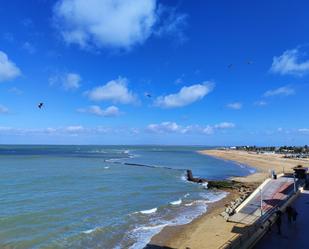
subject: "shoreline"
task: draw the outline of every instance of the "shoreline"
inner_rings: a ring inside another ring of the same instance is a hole
[[[207,222],[216,222],[218,217],[223,219],[223,217],[219,216],[221,212],[223,212],[225,208],[225,205],[229,204],[233,200],[238,197],[238,194],[233,192],[227,192],[226,196],[218,201],[212,203],[208,203],[206,212],[195,219],[193,219],[190,223],[182,225],[167,226],[163,228],[160,232],[152,237],[151,240],[144,249],[157,249],[161,247],[172,247],[169,249],[180,248],[182,242],[188,239],[188,232],[195,230],[197,226],[201,223]],[[177,243],[177,246],[174,244]]]
[[[193,249],[204,248],[217,248],[221,246],[233,237],[237,235],[237,233],[232,231],[234,227],[243,227],[243,224],[236,224],[232,222],[226,222],[220,214],[224,210],[226,205],[239,196],[240,195],[232,191],[229,191],[227,196],[217,202],[208,204],[207,211],[203,214],[189,223],[184,225],[174,226],[168,226],[162,229],[159,233],[154,236],[145,248],[147,249],[164,247],[184,249],[187,248]],[[245,183],[254,183],[259,184],[265,180],[269,174],[269,170],[275,170],[277,174],[283,172],[290,172],[295,165],[302,164],[305,166],[309,166],[309,159],[304,159],[300,160],[294,159],[284,159],[281,155],[273,154],[254,154],[243,151],[225,150],[210,149],[208,150],[197,151],[198,153],[216,158],[220,160],[226,160],[242,164],[254,168],[257,172],[244,176],[230,178],[233,180]]]

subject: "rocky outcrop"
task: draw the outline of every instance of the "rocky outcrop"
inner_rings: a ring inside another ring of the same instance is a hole
[[[232,192],[238,195],[236,196],[240,196],[228,204],[227,203],[225,211],[220,214],[224,217],[227,221],[229,217],[235,213],[235,209],[254,191],[255,187],[254,183],[250,185],[235,181],[231,180],[222,180],[218,181],[210,180],[203,178],[199,178],[193,177],[192,171],[191,170],[187,170],[187,180],[192,182],[199,183],[207,183],[207,188],[212,189],[221,189],[229,191],[229,190],[234,191]]]
[[[199,178],[193,177],[192,171],[191,170],[187,170],[187,180],[192,182],[199,183],[207,183],[207,188],[212,189],[210,188],[223,189],[235,189],[246,188],[246,186],[242,183],[236,181],[230,180],[210,180],[203,178]]]
[[[245,199],[249,197],[250,194],[254,191],[254,187],[252,186],[243,186],[238,189],[238,191],[239,197],[232,201],[228,204],[227,203],[226,208],[221,214],[221,216],[226,220],[228,220],[230,216],[234,214],[236,209]]]

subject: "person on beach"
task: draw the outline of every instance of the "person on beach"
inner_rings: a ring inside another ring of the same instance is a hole
[[[276,212],[277,220],[276,218],[276,223],[278,231],[278,234],[281,235],[281,231],[282,217],[281,218],[282,214],[282,213],[280,209],[279,208]]]
[[[293,220],[295,223],[298,215],[298,213],[295,208],[293,208],[292,216],[293,218]]]
[[[288,220],[289,225],[292,221],[293,213],[293,208],[290,206],[289,205],[286,209],[286,211],[288,219]]]

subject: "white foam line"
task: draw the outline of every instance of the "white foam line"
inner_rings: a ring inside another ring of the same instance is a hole
[[[91,229],[83,231],[82,232],[82,233],[87,234],[89,234],[95,231],[97,228],[93,228],[95,229]]]
[[[171,205],[179,205],[183,202],[182,201],[180,198],[179,200],[170,202]]]
[[[140,213],[144,214],[148,214],[155,213],[157,210],[157,208],[152,208],[154,209],[144,210],[140,211]]]

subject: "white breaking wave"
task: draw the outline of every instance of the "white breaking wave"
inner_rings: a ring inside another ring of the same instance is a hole
[[[207,193],[201,193],[200,196],[204,198],[205,203],[213,203],[218,201],[226,197],[229,193],[227,192],[218,192],[216,193],[211,192]]]
[[[123,161],[123,158],[110,158],[112,159],[107,159],[103,161],[113,163],[118,162],[118,163]]]
[[[183,202],[182,201],[180,198],[179,200],[170,202],[171,205],[179,205]]]
[[[197,200],[193,201],[189,203],[185,204],[185,206],[186,206],[199,205],[197,204],[202,205],[206,205],[206,201],[204,200]]]
[[[103,168],[105,169],[109,169],[109,167],[107,166],[105,167]]]
[[[181,176],[181,180],[188,182],[187,179],[186,174],[184,174]]]
[[[140,213],[144,214],[148,214],[155,213],[157,210],[157,208],[152,208],[154,209],[144,210],[140,211]]]
[[[204,182],[203,184],[202,182],[202,186],[206,189],[208,189],[208,182]]]
[[[133,249],[142,249],[149,243],[151,239],[154,235],[159,233],[164,227],[171,225],[171,226],[178,225],[182,225],[187,224],[207,211],[207,204],[201,200],[197,200],[192,203],[195,207],[192,211],[192,208],[188,209],[183,213],[179,216],[171,220],[160,219],[158,220],[153,220],[154,224],[141,226],[134,229],[127,236],[135,240],[135,243],[128,248]]]
[[[95,231],[96,230],[98,229],[96,228],[92,229],[90,229],[88,230],[82,231],[82,233],[87,234],[89,234]]]
[[[149,226],[139,227],[133,230],[132,233],[134,234],[137,241],[131,246],[130,245],[129,249],[143,249],[150,241],[153,235],[158,234],[164,227],[168,225],[169,224],[160,224],[162,225]]]

